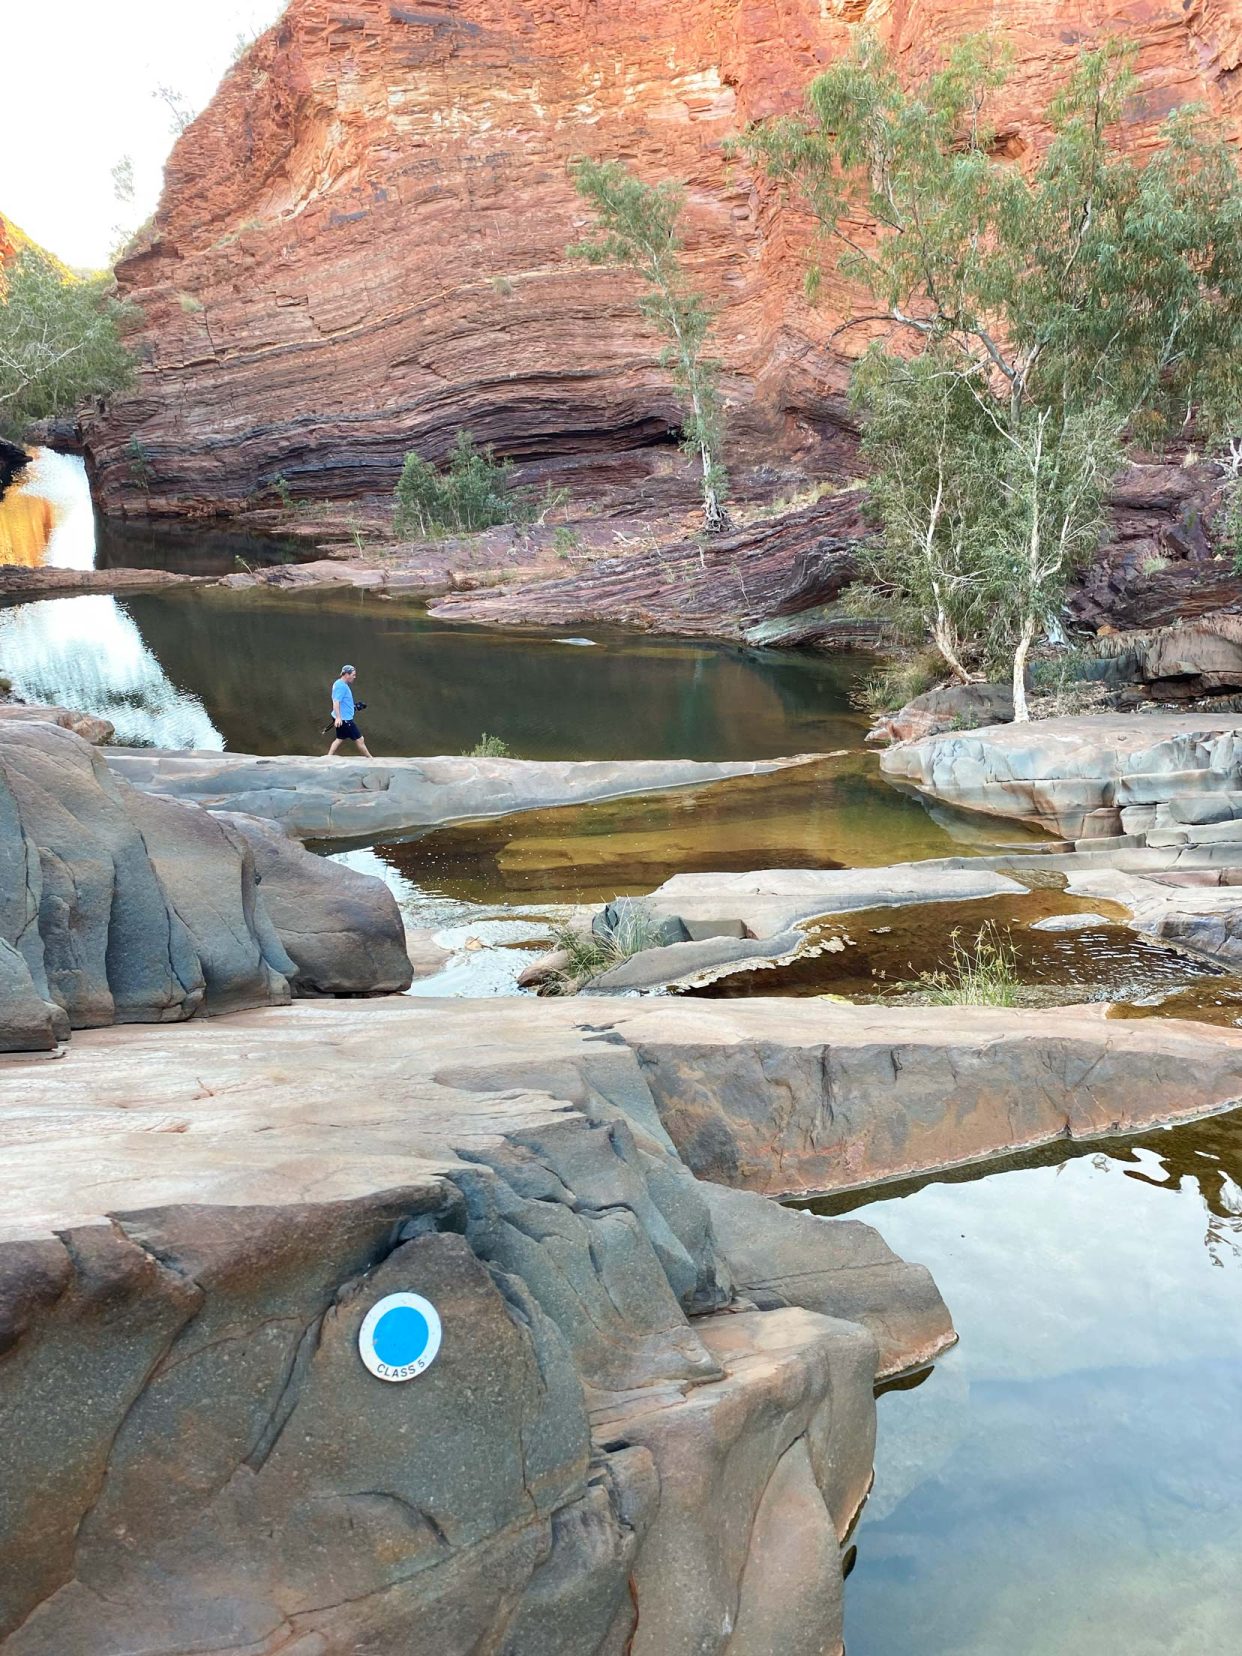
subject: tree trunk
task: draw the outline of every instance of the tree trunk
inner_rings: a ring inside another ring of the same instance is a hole
[[[1036,630],[1036,619],[1028,615],[1016,648],[1013,666],[1013,686],[1014,722],[1028,722],[1030,717],[1025,684],[1026,663]]]
[[[724,532],[733,527],[731,519],[719,498],[714,485],[711,480],[711,459],[705,444],[701,448],[701,458],[703,471],[704,526],[707,533],[714,534]]]
[[[949,668],[955,682],[964,685],[972,682],[971,676],[963,665],[956,651],[953,631],[941,607],[932,628],[932,638],[934,644]]]

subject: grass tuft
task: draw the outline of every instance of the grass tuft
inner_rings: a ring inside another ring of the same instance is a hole
[[[657,946],[658,921],[645,908],[628,903],[621,911],[620,924],[614,932],[602,937],[590,929],[584,930],[570,924],[561,925],[553,933],[553,946],[569,955],[569,964],[549,980],[548,993],[566,995],[575,993],[588,981],[637,954]]]
[[[1022,1003],[1022,986],[1017,976],[1017,953],[1008,936],[993,922],[988,922],[977,933],[972,944],[964,943],[957,928],[950,935],[952,961],[946,970],[919,973],[917,982],[924,1004],[951,1006],[980,1005],[1012,1007]]]

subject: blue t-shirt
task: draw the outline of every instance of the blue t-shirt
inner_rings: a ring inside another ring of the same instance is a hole
[[[351,686],[343,679],[339,679],[333,683],[332,692],[332,700],[338,705],[340,718],[345,721],[352,720],[355,709],[355,704]]]

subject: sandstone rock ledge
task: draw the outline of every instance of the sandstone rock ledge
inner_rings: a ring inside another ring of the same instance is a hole
[[[0,1403],[6,1423],[6,1477],[0,1501],[0,1647],[6,1656],[178,1656],[206,1652],[504,1651],[519,1656],[823,1653],[841,1650],[841,1544],[871,1480],[875,1377],[930,1360],[953,1337],[947,1314],[925,1270],[899,1262],[866,1225],[819,1220],[697,1182],[675,1154],[626,1042],[574,1027],[560,1007],[521,1045],[535,1007],[510,1005],[480,1028],[476,1008],[391,1001],[360,1009],[318,1004],[178,1029],[106,1030],[84,1037],[57,1066],[26,1058],[0,1062]],[[426,1294],[444,1321],[441,1356],[417,1381],[388,1386],[364,1371],[356,1346],[365,1310],[388,1291]]]
[[[303,840],[366,841],[412,835],[457,822],[677,788],[688,788],[740,776],[761,775],[810,761],[816,756],[740,762],[661,761],[536,761],[458,757],[376,759],[261,757],[231,752],[110,751],[107,760],[115,773],[136,788],[189,801],[213,811],[239,811],[276,822],[287,833]]]

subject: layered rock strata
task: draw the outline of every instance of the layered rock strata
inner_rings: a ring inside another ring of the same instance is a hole
[[[1235,857],[1242,831],[1242,716],[1231,714],[1152,714],[1138,716],[1102,715],[1054,719],[937,735],[887,749],[879,760],[886,775],[956,807],[1013,819],[1087,845],[1120,838],[1134,845],[1218,847],[1223,858]]]
[[[857,572],[854,546],[861,529],[859,495],[854,492],[699,544],[683,540],[652,552],[600,559],[574,575],[501,589],[450,594],[430,606],[433,616],[495,625],[529,623],[563,626],[602,622],[680,634],[749,639],[798,624],[799,637],[782,637],[780,642],[859,643],[862,630],[857,622],[836,614],[830,607]]]
[[[290,757],[270,758],[234,753],[112,750],[107,759],[115,774],[137,788],[193,802],[214,811],[238,811],[273,821],[289,834],[304,840],[371,841],[409,836],[446,824],[552,806],[578,804],[673,788],[688,788],[723,779],[771,773],[808,760],[713,762],[688,761],[533,761],[463,757],[404,758],[375,760]]]
[[[388,494],[406,449],[443,457],[459,427],[549,471],[597,465],[636,502],[659,480],[680,413],[627,276],[577,266],[563,254],[583,220],[565,166],[575,154],[626,158],[644,178],[687,184],[687,266],[720,313],[712,343],[724,360],[735,460],[794,458],[829,476],[852,468],[843,351],[862,347],[867,329],[837,333],[855,298],[831,275],[815,309],[802,296],[808,224],[721,152],[721,140],[754,119],[797,107],[809,77],[842,54],[859,22],[875,27],[913,78],[970,26],[994,26],[1015,54],[1015,74],[996,113],[1002,156],[1028,159],[1045,142],[1041,113],[1080,45],[1118,29],[1115,5],[1085,0],[1068,25],[1061,7],[1006,0],[973,19],[941,0],[894,6],[851,0],[580,7],[533,12],[511,0],[470,0],[420,10],[379,0],[293,0],[278,24],[232,67],[214,100],[175,146],[152,231],[119,267],[123,293],[143,311],[140,384],[89,436],[90,456],[106,508],[164,512],[237,508],[285,475],[296,496]],[[1157,0],[1125,10],[1124,31],[1137,44],[1140,91],[1127,110],[1127,134],[1141,147],[1171,107],[1198,100],[1235,119],[1239,16],[1236,0]],[[142,444],[142,473],[132,465],[131,440]]]
[[[83,1038],[53,1074],[28,1060],[1,1065],[0,1378],[11,1470],[0,1499],[0,1648],[9,1656],[300,1648],[326,1655],[434,1646],[448,1652],[750,1655],[841,1651],[841,1544],[871,1480],[875,1378],[929,1360],[953,1337],[947,1314],[926,1272],[898,1261],[867,1226],[818,1220],[699,1184],[674,1153],[631,1050],[559,1024],[524,1045],[529,1006],[479,1025],[475,1008],[390,1001],[348,1011],[321,1003],[179,1031],[105,1031]],[[387,1385],[366,1372],[357,1352],[362,1317],[387,1292],[429,1297],[444,1325],[440,1357],[409,1385]],[[516,1063],[499,1090],[483,1072]]]
[[[411,981],[400,912],[383,882],[311,859],[298,845],[276,845],[263,823],[248,827],[165,797],[140,792],[112,774],[99,751],[57,723],[0,721],[0,964],[5,992],[0,1000],[0,1050],[51,1048],[71,1031],[118,1022],[178,1021],[206,1012],[285,1003],[294,991],[370,993],[404,987]],[[259,882],[266,877],[272,886],[269,906]]]

